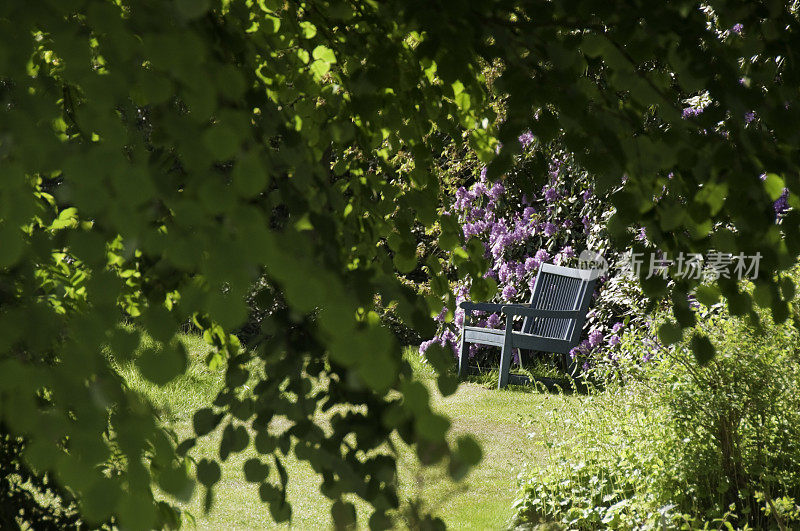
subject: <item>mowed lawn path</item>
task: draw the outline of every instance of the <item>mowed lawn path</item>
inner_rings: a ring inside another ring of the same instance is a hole
[[[506,529],[510,522],[519,473],[533,467],[544,466],[546,459],[546,439],[561,431],[557,425],[558,409],[573,408],[575,398],[521,390],[497,390],[475,383],[462,383],[454,395],[442,398],[425,367],[411,360],[418,374],[428,385],[435,409],[448,415],[452,422],[451,437],[470,432],[480,442],[484,453],[481,463],[460,483],[451,482],[442,467],[421,468],[411,449],[400,443],[400,493],[402,502],[421,500],[425,508],[442,517],[450,529]],[[241,471],[244,460],[257,455],[251,445],[246,451],[230,456],[222,465],[222,478],[215,488],[213,511],[206,515],[202,514],[202,495],[199,489],[187,508],[195,516],[197,529],[327,529],[331,528],[330,501],[319,493],[320,480],[308,465],[289,456],[285,460],[290,479],[288,498],[294,508],[291,525],[275,525],[270,517],[268,507],[260,501],[256,485],[246,482]],[[209,403],[222,382],[222,372],[211,372],[202,362],[207,349],[196,339],[189,336],[186,340],[192,357],[188,374],[162,388],[151,386],[130,369],[121,371],[132,386],[145,392],[181,437],[191,436],[191,416],[194,410]],[[219,433],[201,439],[190,454],[197,459],[218,457]],[[354,499],[359,513],[359,528],[366,528],[369,512],[366,504]]]
[[[546,459],[546,450],[542,432],[529,424],[532,415],[550,402],[555,402],[550,395],[518,390],[498,390],[472,383],[462,383],[454,395],[445,398],[432,391],[436,409],[448,415],[452,421],[453,436],[470,432],[480,443],[484,453],[482,461],[463,482],[463,491],[442,504],[437,511],[451,529],[505,529],[510,522],[513,512],[511,507],[516,495],[518,474],[532,467],[544,466]],[[435,498],[448,490],[446,485],[429,485],[423,493],[427,500],[432,494]]]

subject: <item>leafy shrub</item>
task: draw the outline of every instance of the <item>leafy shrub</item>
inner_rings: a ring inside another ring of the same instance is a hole
[[[799,526],[797,503],[800,498],[800,357],[798,353],[798,330],[790,324],[778,325],[762,314],[756,319],[733,317],[720,306],[700,309],[702,318],[697,330],[709,336],[719,352],[707,365],[699,366],[691,351],[694,335],[684,338],[677,346],[666,348],[656,342],[650,329],[628,331],[603,364],[609,388],[586,397],[572,424],[575,431],[553,447],[550,467],[525,479],[516,508],[520,522],[554,521],[576,529],[676,527],[701,528],[707,525],[719,528],[729,522],[732,527],[783,528]]]
[[[637,523],[653,518],[648,509],[653,496],[648,493],[647,477],[642,475],[656,455],[636,437],[631,437],[630,428],[647,421],[644,394],[630,393],[630,389],[616,387],[608,391],[591,393],[578,399],[578,404],[572,408],[555,404],[568,399],[562,395],[556,396],[539,407],[527,423],[534,434],[548,425],[563,426],[563,432],[544,434],[547,463],[522,479],[520,495],[515,504],[517,524],[532,525],[546,523],[557,524],[572,529],[632,528]]]
[[[686,342],[683,347],[670,352],[666,359],[671,365],[663,364],[655,371],[653,382],[661,382],[659,399],[669,408],[677,464],[669,475],[663,475],[661,489],[683,495],[676,500],[680,505],[710,512],[734,504],[738,512],[756,526],[766,523],[753,496],[756,491],[764,491],[766,498],[787,495],[800,500],[800,359],[797,352],[798,330],[790,325],[776,326],[766,317],[759,324],[721,314],[706,316],[701,327],[716,345],[719,353],[706,367],[698,368]]]

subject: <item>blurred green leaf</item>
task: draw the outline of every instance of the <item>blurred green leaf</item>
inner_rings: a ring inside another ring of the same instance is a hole
[[[705,365],[711,361],[715,355],[716,350],[707,336],[696,332],[691,338],[690,345],[693,353],[697,361],[701,366]]]

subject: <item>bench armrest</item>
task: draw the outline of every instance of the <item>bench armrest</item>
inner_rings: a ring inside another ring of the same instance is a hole
[[[501,303],[479,303],[467,301],[464,301],[459,304],[459,308],[469,311],[500,312],[505,305]]]
[[[504,305],[501,310],[501,312],[509,316],[520,315],[528,317],[556,318],[569,319],[575,319],[580,317],[581,313],[579,310],[551,310],[531,308],[527,306],[517,305]]]
[[[465,316],[464,325],[465,327],[472,316],[472,311],[481,311],[491,313],[501,312],[506,308],[514,308],[518,307],[525,308],[529,306],[520,304],[486,303],[478,303],[467,301],[463,301],[458,306],[465,311]]]
[[[459,308],[469,311],[499,312],[506,308],[517,307],[528,308],[528,305],[522,304],[492,303],[477,303],[468,301],[464,301],[459,304]]]

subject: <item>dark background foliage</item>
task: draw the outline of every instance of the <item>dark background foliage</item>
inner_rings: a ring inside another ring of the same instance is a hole
[[[52,478],[33,471],[25,465],[22,456],[24,441],[8,433],[4,425],[0,424],[0,470],[3,474],[0,478],[0,527],[7,529],[25,528],[40,529],[80,529],[80,516],[77,505],[71,495],[53,482]]]

